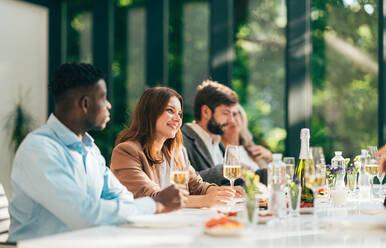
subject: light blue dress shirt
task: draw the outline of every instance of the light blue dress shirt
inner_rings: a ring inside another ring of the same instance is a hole
[[[98,225],[120,224],[126,222],[132,216],[155,213],[156,209],[155,203],[151,198],[147,197],[134,200],[132,194],[122,185],[105,165],[105,161],[90,135],[86,134],[82,141],[52,114],[46,124],[28,135],[19,147],[14,160],[11,177],[13,193],[9,207],[11,221],[9,241],[17,241],[32,238]]]

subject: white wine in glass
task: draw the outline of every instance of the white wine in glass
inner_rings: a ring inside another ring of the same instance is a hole
[[[173,170],[175,171],[171,171],[170,175],[171,179],[171,181],[173,184],[177,184],[184,185],[188,183],[188,177],[189,179],[188,171],[177,171]]]
[[[314,191],[315,191],[319,188],[325,185],[325,176],[321,175],[306,175],[305,179],[306,185],[306,186],[310,188]]]
[[[365,172],[370,176],[373,177],[377,175],[378,173],[378,168],[377,164],[366,164],[364,168],[365,168]]]
[[[228,145],[226,148],[224,160],[223,171],[223,176],[229,180],[232,189],[234,186],[234,181],[239,178],[241,177],[241,170],[240,159],[239,150],[237,146],[232,145]]]
[[[305,186],[311,189],[313,193],[314,207],[316,209],[318,190],[326,184],[326,172],[323,166],[319,165],[320,166],[315,166],[311,164],[306,164],[304,171],[304,176]]]
[[[171,163],[170,177],[171,183],[181,185],[187,185],[189,180],[189,167],[190,163],[187,154],[185,147],[181,147],[181,153],[183,160],[183,164],[179,165],[180,166],[175,166],[175,149],[173,149],[171,157]]]
[[[229,180],[235,180],[239,178],[240,178],[241,172],[241,167],[238,165],[235,166],[231,165],[232,166],[225,165],[223,168],[223,173],[224,177],[228,179]]]

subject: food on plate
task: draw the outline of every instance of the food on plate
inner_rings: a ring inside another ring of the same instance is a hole
[[[222,217],[220,218],[213,218],[206,222],[205,225],[206,228],[216,228],[231,229],[235,229],[244,228],[244,224],[226,217]]]
[[[313,203],[309,203],[301,202],[300,204],[300,208],[313,208],[314,206],[314,204]]]
[[[259,211],[257,220],[259,224],[265,224],[269,222],[271,219],[272,221],[273,216],[272,212],[268,211]]]
[[[327,190],[324,188],[320,188],[318,191],[319,196],[320,195],[325,196],[327,195]]]
[[[271,217],[274,215],[272,213],[268,212],[266,213],[259,213],[258,216],[261,217]]]
[[[217,210],[217,213],[221,215],[223,215],[227,217],[233,217],[237,216],[238,213],[236,212],[224,212],[220,210]]]

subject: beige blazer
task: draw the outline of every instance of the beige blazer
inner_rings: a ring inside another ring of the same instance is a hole
[[[154,198],[161,190],[161,183],[159,171],[160,164],[154,164],[149,161],[146,156],[140,143],[135,141],[127,141],[117,145],[114,149],[112,154],[110,168],[113,173],[128,190],[133,193],[135,198],[149,196]],[[201,195],[205,194],[208,187],[214,185],[204,182],[200,177],[190,165],[189,172],[189,178],[188,187],[191,195]]]

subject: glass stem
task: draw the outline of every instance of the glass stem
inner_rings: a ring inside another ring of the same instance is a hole
[[[232,189],[234,189],[234,180],[230,180],[230,184]]]

